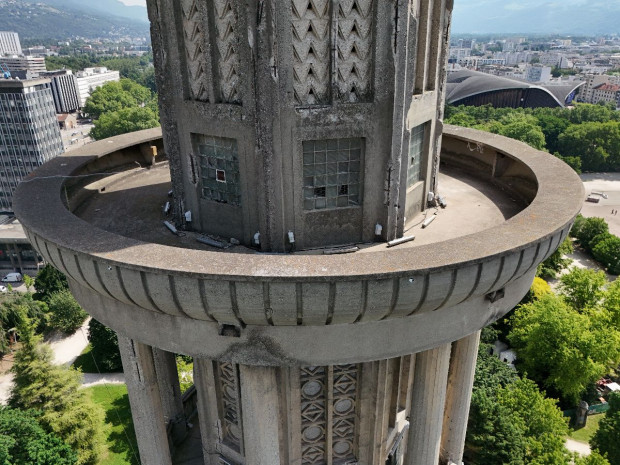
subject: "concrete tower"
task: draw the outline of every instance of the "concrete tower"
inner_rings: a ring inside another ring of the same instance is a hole
[[[149,465],[191,464],[230,465],[431,465],[461,462],[480,329],[505,314],[528,290],[537,267],[566,237],[584,194],[578,177],[560,160],[504,137],[442,125],[444,73],[452,1],[442,0],[148,0],[164,134],[152,129],[97,142],[43,166],[18,190],[15,208],[32,244],[69,278],[71,289],[86,310],[118,333],[142,463]],[[195,388],[181,397],[173,353],[193,355]],[[445,210],[436,206],[439,195],[450,202]]]

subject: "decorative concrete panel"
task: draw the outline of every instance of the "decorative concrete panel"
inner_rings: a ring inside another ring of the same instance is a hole
[[[207,57],[206,21],[202,16],[199,9],[198,0],[181,0],[181,5],[184,41],[186,64],[187,62],[188,85],[191,99],[205,102],[209,102],[208,87],[209,75]]]
[[[372,101],[373,37],[373,21],[374,15],[373,0],[339,0],[337,8],[337,36],[336,40],[337,46],[336,69],[338,96],[341,102],[361,102]]]
[[[239,36],[238,13],[235,9],[237,3],[232,0],[213,0],[215,11],[214,19],[216,32],[216,45],[218,57],[219,84],[221,95],[221,101],[225,103],[241,103],[241,97],[239,91],[239,65],[238,40]]]
[[[330,0],[291,0],[292,10],[293,67],[294,91],[296,105],[315,105],[328,104],[330,100],[330,42],[331,14]]]

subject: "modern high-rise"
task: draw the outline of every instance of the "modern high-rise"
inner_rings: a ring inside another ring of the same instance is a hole
[[[76,76],[69,70],[58,70],[54,71],[48,71],[40,74],[44,77],[51,79],[51,87],[57,114],[74,112],[81,107],[81,103],[78,88],[78,84]]]
[[[46,71],[45,59],[44,57],[26,56],[18,56],[14,55],[12,56],[0,57],[0,62],[10,71],[16,71],[27,70],[35,72],[42,72]]]
[[[16,32],[4,31],[0,31],[0,57],[5,54],[10,55],[22,55],[22,50],[18,34]]]
[[[49,79],[39,79],[23,81],[8,79],[0,79],[0,208],[4,211],[12,211],[12,199],[13,193],[19,182],[37,167],[63,153],[63,145],[56,118],[56,114]]]
[[[101,140],[50,162],[17,189],[16,211],[32,244],[68,277],[72,292],[87,311],[117,332],[142,463],[148,465],[426,465],[461,464],[480,330],[509,311],[528,291],[538,266],[565,238],[583,202],[583,187],[577,175],[560,160],[514,140],[469,129],[444,126],[442,119],[452,0],[211,0],[148,0],[162,127]],[[193,356],[194,388],[181,396],[174,353]]]

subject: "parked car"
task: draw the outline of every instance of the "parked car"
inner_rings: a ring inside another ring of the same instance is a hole
[[[13,272],[15,273],[10,273],[3,277],[1,281],[5,283],[10,283],[21,282],[22,280],[22,275],[19,273]]]

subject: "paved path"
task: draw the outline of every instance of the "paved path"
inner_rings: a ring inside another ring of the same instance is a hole
[[[70,366],[86,347],[89,343],[87,338],[88,330],[88,324],[91,318],[88,318],[82,326],[74,334],[67,336],[60,334],[55,334],[45,340],[50,346],[54,354],[54,364],[63,364]]]
[[[588,456],[591,452],[590,446],[588,444],[580,442],[570,438],[567,438],[565,444],[567,449],[572,452],[576,452],[583,456]]]
[[[121,384],[125,383],[124,373],[106,373],[102,374],[96,373],[84,373],[82,387],[88,387],[96,385],[105,384]]]

